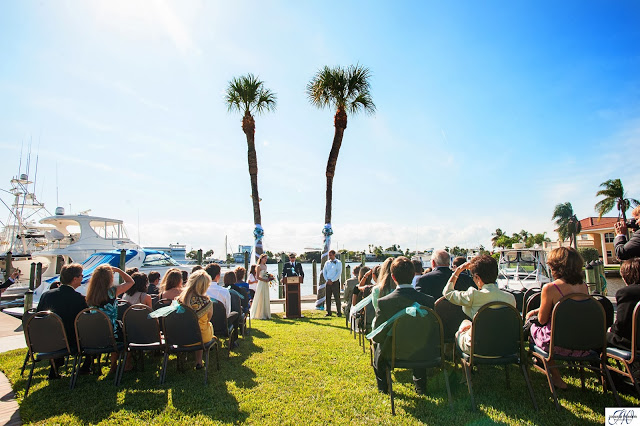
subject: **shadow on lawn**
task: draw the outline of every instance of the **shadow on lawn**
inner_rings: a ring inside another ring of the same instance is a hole
[[[496,411],[502,413],[505,419],[516,419],[538,424],[570,424],[585,423],[585,418],[578,411],[569,407],[556,411],[545,379],[532,377],[534,393],[539,409],[535,411],[528,393],[524,379],[515,366],[509,367],[510,387],[506,387],[505,368],[485,367],[474,372],[472,377],[474,394],[477,410],[472,412],[469,394],[464,374],[460,369],[453,369],[450,365],[448,370],[452,396],[453,410],[449,409],[445,384],[442,372],[437,369],[429,370],[426,397],[414,393],[411,370],[394,370],[394,390],[396,407],[424,423],[431,423],[436,418],[445,419],[452,411],[458,413],[460,422],[468,424],[494,424]],[[609,392],[606,396],[599,395],[592,389],[588,389],[583,393],[579,387],[570,387],[569,391],[559,393],[562,406],[578,401],[585,402],[585,397],[609,406],[615,403],[613,397]],[[597,405],[588,403],[582,408],[597,412]],[[439,400],[436,404],[432,398]]]
[[[208,385],[204,386],[204,370],[195,370],[193,354],[185,361],[181,361],[183,372],[178,371],[175,355],[170,357],[164,386],[159,384],[159,372],[163,356],[147,354],[144,364],[144,371],[136,370],[124,373],[120,387],[113,384],[113,376],[104,374],[99,377],[94,375],[80,376],[73,391],[69,390],[69,374],[58,380],[42,384],[47,381],[48,366],[41,362],[34,372],[31,391],[21,405],[24,419],[34,423],[65,414],[73,415],[83,423],[95,423],[109,418],[114,411],[125,410],[135,412],[150,411],[159,414],[172,407],[184,413],[205,415],[215,421],[228,422],[241,422],[248,417],[247,413],[240,412],[237,400],[228,392],[227,383],[234,382],[235,386],[248,389],[256,386],[255,372],[243,364],[252,353],[262,352],[262,348],[254,344],[251,336],[239,339],[239,347],[229,355],[226,349],[220,349],[220,370],[215,369],[215,354],[211,354],[208,375]],[[17,390],[25,388],[28,372],[24,378],[17,377],[15,385]],[[104,373],[109,370],[102,363]],[[254,336],[258,330],[252,330]]]

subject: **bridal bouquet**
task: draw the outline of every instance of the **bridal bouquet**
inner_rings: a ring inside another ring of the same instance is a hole
[[[268,273],[267,275],[266,273],[266,277],[268,281],[269,286],[272,287],[277,284],[275,278],[276,277],[272,274]]]

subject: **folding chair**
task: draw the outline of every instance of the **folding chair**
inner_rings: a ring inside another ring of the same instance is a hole
[[[536,345],[532,345],[532,355],[543,363],[543,368],[534,363],[534,367],[546,374],[550,388],[557,410],[560,409],[555,388],[551,379],[549,361],[555,361],[555,368],[560,368],[559,361],[574,365],[579,363],[582,389],[585,390],[583,368],[599,372],[602,380],[603,392],[606,390],[605,377],[611,386],[617,405],[621,407],[621,402],[611,378],[607,363],[605,317],[605,313],[601,304],[591,296],[579,294],[570,294],[560,299],[553,309],[551,319],[551,336],[548,352]],[[557,353],[558,347],[570,350],[589,351],[587,356],[565,356]],[[599,363],[599,368],[593,365]]]
[[[123,329],[125,350],[129,352],[141,352],[141,359],[142,371],[144,371],[144,351],[164,350],[164,341],[161,336],[159,321],[155,318],[150,318],[149,315],[152,311],[149,307],[143,304],[136,304],[129,307],[125,312],[123,316]],[[122,375],[124,368],[120,369],[120,377],[119,381],[121,381]],[[162,377],[162,370],[159,375]]]
[[[531,309],[528,308],[528,306],[529,302],[532,297],[533,296],[542,294],[541,293],[541,288],[537,287],[533,287],[525,291],[523,298],[522,311],[523,316],[523,320],[524,320],[527,312],[531,310],[539,307],[539,296],[538,299],[538,306],[535,306]]]
[[[469,318],[464,313],[461,306],[453,304],[443,296],[435,301],[434,308],[435,312],[439,315],[443,325],[443,338],[445,344],[452,344],[452,361],[456,364],[455,353],[455,335],[462,321]]]
[[[218,371],[219,369],[218,340],[215,336],[208,342],[203,342],[197,316],[195,312],[189,307],[181,304],[180,306],[185,310],[180,313],[175,311],[162,318],[165,332],[165,349],[160,384],[165,382],[169,354],[184,352],[194,352],[199,350],[203,350],[205,355],[205,386],[207,383],[209,360],[209,352],[214,345],[216,349],[216,363]]]
[[[61,358],[72,355],[76,353],[69,345],[64,326],[60,317],[54,313],[47,310],[31,314],[26,323],[26,331],[25,333],[28,350],[28,355],[31,361],[31,365],[28,379],[25,391],[24,398],[28,395],[34,369],[36,363],[43,360],[49,360],[55,374],[57,374],[57,368],[53,359]],[[69,384],[73,384],[73,376]]]
[[[213,314],[211,320],[214,330],[214,335],[219,339],[226,339],[229,351],[231,350],[232,342],[232,337],[234,333],[234,327],[233,323],[229,324],[229,319],[226,314],[226,309],[223,303],[216,300],[212,300],[213,304]]]
[[[525,302],[523,306],[523,322],[524,320],[525,322],[527,313],[531,311],[539,308],[541,303],[541,292],[536,292],[538,293],[533,293]]]
[[[519,311],[510,304],[503,302],[492,302],[480,308],[473,319],[471,331],[471,344],[470,353],[465,353],[457,344],[465,374],[470,396],[472,410],[476,410],[471,377],[471,372],[474,366],[483,365],[505,365],[506,387],[510,388],[508,368],[509,364],[519,364],[526,383],[534,408],[538,409],[526,366],[526,358],[524,347],[522,318]]]
[[[25,343],[27,336],[26,332],[27,328],[26,325],[29,318],[38,311],[37,310],[33,308],[28,310],[23,314],[23,315],[21,320],[22,324],[23,331],[25,339]],[[27,351],[25,355],[25,357],[21,370],[21,377],[23,377],[24,371],[29,360],[30,356],[30,352],[27,344]]]
[[[117,305],[118,312],[117,319],[121,321],[122,321],[124,313],[131,305],[130,303],[124,300],[118,300]]]
[[[421,305],[420,310],[427,310],[427,315],[423,317],[418,314],[414,317],[409,315],[401,316],[393,322],[391,333],[391,356],[389,368],[386,373],[391,404],[392,415],[395,415],[395,408],[392,381],[392,369],[417,369],[438,367],[443,371],[449,403],[451,408],[451,394],[444,356],[443,328],[441,319],[433,309]]]
[[[125,352],[123,343],[116,342],[114,335],[112,323],[109,317],[103,312],[96,308],[86,308],[78,313],[75,320],[76,336],[78,351],[74,365],[74,376],[72,382],[71,389],[75,387],[79,373],[79,363],[82,356],[91,356],[98,355],[98,367],[100,370],[100,355],[107,353],[118,353],[117,365],[115,374],[114,383],[117,387],[119,383],[120,374],[120,369],[124,368],[123,363]]]
[[[630,379],[635,387],[636,392],[640,397],[640,388],[637,381],[632,372],[630,367],[636,360],[639,349],[637,345],[640,331],[640,302],[635,307],[633,313],[633,317],[631,341],[631,346],[630,351],[623,349],[609,346],[606,351],[608,357],[616,361],[616,366],[609,366],[609,369],[616,373],[617,373]],[[620,366],[624,366],[624,372],[620,367]]]

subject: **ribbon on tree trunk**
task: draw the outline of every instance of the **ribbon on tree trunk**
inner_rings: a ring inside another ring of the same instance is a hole
[[[327,258],[330,250],[331,244],[331,235],[334,234],[330,223],[326,223],[322,231],[324,238],[323,247],[323,251],[321,255],[321,265],[323,259]],[[317,289],[316,309],[324,309],[324,305],[326,298],[326,285],[323,278],[321,279]]]
[[[261,225],[259,224],[255,224],[255,227],[253,233],[254,237],[254,241],[253,256],[254,261],[257,261],[258,256],[258,248],[260,248],[262,253],[262,246],[263,248],[262,242],[264,235],[264,231]]]

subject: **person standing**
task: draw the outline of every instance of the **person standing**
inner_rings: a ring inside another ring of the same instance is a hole
[[[628,227],[627,224],[621,221],[617,222],[614,226],[616,231],[616,236],[614,241],[614,245],[616,257],[620,260],[627,260],[636,257],[640,257],[640,228],[637,226],[640,225],[640,206],[636,206],[632,211],[632,215],[635,220],[635,231],[629,240],[627,240],[627,231]]]
[[[342,271],[342,265],[340,261],[336,259],[335,252],[333,249],[328,252],[329,259],[325,264],[322,273],[326,282],[326,293],[327,311],[326,316],[332,316],[331,305],[331,298],[333,293],[333,295],[336,305],[337,316],[342,317],[340,298],[340,282],[339,282]]]
[[[289,253],[289,262],[286,262],[283,268],[283,273],[282,277],[294,277],[298,276],[301,277],[301,283],[304,279],[304,273],[301,262],[296,262],[296,253]]]

